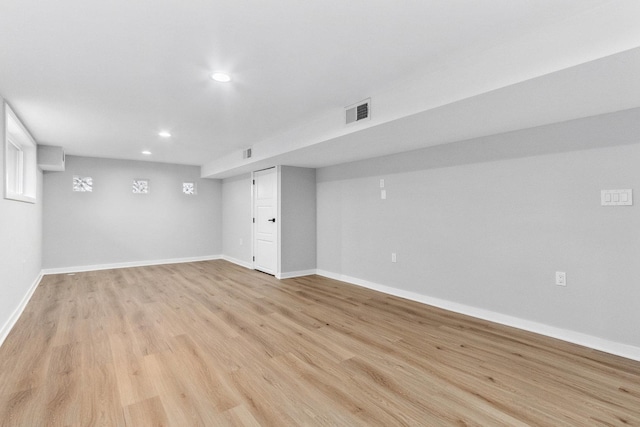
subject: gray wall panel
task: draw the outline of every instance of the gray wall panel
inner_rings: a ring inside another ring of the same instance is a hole
[[[58,268],[130,262],[139,262],[220,255],[222,251],[221,226],[221,182],[214,180],[200,179],[199,167],[148,162],[67,156],[65,172],[45,173],[44,222],[44,268]],[[93,193],[72,192],[73,175],[93,177]],[[132,194],[133,179],[150,179],[150,194]],[[182,193],[182,182],[197,182],[197,195],[189,196]]]
[[[239,176],[226,179],[222,181],[222,223],[223,251],[224,255],[242,263],[247,265],[252,263],[252,243],[251,239],[252,225],[251,174],[244,174]]]
[[[316,204],[316,169],[281,166],[280,171],[280,225],[281,265],[280,272],[283,274],[316,269],[316,217],[317,213]]]
[[[634,114],[625,113],[582,120],[326,168],[318,169],[318,269],[424,295],[639,347],[640,299],[640,215],[637,210],[640,185],[640,136]],[[636,205],[631,207],[600,207],[600,189],[636,189]],[[566,271],[568,287],[555,286],[555,271]],[[384,178],[388,199],[380,200],[379,179]],[[391,252],[397,252],[397,263],[391,263]]]

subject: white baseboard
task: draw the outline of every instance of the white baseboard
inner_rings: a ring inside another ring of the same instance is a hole
[[[38,286],[44,274],[40,273],[31,286],[18,306],[4,325],[0,329],[0,346],[2,345],[12,329],[22,314],[27,305]]]
[[[294,271],[295,272],[276,273],[274,276],[278,279],[285,279],[298,277],[316,274],[316,269],[310,269],[312,270]],[[243,267],[249,269],[254,269],[253,263],[240,260],[226,255],[222,255],[222,259]]]
[[[317,274],[317,270],[315,269],[309,269],[311,270],[306,270],[280,273],[275,276],[278,279],[285,279],[299,277]]]
[[[536,333],[580,345],[630,359],[640,361],[640,347],[616,342],[586,334],[544,324],[492,311],[408,291],[379,284],[365,280],[319,269],[282,273],[275,276],[279,279],[291,278],[315,274],[407,299],[477,318]],[[43,275],[50,274],[59,274],[88,271],[166,264],[223,259],[246,268],[253,269],[253,264],[223,255],[211,256],[122,263],[49,269],[45,269],[34,283],[21,303],[0,331],[0,346],[26,306]]]
[[[221,258],[222,259],[235,264],[249,269],[253,269],[253,264],[250,262],[243,261],[226,255],[222,255]]]
[[[421,294],[391,287],[348,276],[317,269],[317,274],[329,278],[342,281],[359,286],[433,306],[454,312],[508,326],[547,336],[637,361],[640,361],[640,347],[633,346],[604,339],[586,334],[560,328],[524,319],[450,301],[431,297]]]
[[[211,255],[207,256],[180,258],[157,260],[153,260],[117,263],[79,266],[45,269],[41,270],[43,275],[72,273],[94,271],[101,270],[125,268],[149,266],[155,265],[172,264],[213,260],[222,259],[222,255]]]

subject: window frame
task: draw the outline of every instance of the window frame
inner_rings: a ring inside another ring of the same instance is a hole
[[[4,106],[5,113],[4,158],[4,199],[30,203],[36,203],[37,181],[37,144],[29,132],[7,103],[5,101]]]

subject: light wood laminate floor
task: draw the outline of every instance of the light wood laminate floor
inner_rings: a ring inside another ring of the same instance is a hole
[[[425,426],[470,425],[487,426],[640,425],[640,363],[316,276],[281,280],[222,261],[203,262],[45,276],[25,311],[0,350],[0,421],[2,426],[301,426],[370,426]]]

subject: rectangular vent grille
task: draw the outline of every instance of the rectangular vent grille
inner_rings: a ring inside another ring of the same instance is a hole
[[[370,99],[367,99],[356,104],[349,106],[345,108],[346,114],[346,124],[354,123],[355,122],[366,119],[370,119]]]
[[[243,150],[243,159],[246,159],[251,158],[252,154],[252,150],[253,149],[249,148],[245,150]]]
[[[356,121],[368,118],[368,103],[357,106],[357,117]]]

